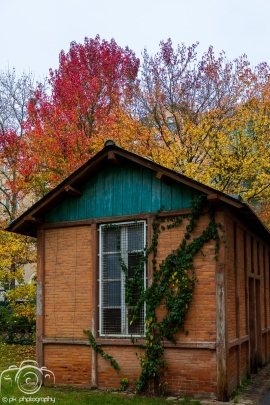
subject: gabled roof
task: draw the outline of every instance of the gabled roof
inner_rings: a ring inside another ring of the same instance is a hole
[[[80,194],[80,185],[85,181],[96,174],[103,167],[104,163],[109,161],[117,165],[121,165],[127,161],[136,163],[146,167],[156,172],[158,178],[162,181],[166,182],[173,179],[194,189],[206,194],[208,199],[213,203],[220,203],[230,206],[236,213],[241,218],[248,223],[250,228],[270,243],[270,235],[269,231],[251,208],[238,197],[236,198],[221,192],[194,180],[175,171],[166,168],[150,160],[116,146],[114,142],[109,140],[105,144],[104,148],[73,173],[61,183],[19,217],[10,223],[6,230],[12,232],[29,236],[36,236],[37,229],[43,222],[44,215],[63,200],[68,193],[78,197]]]

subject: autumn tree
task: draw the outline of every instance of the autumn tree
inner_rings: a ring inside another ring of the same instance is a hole
[[[102,148],[105,140],[111,138],[124,147],[227,193],[238,194],[254,205],[269,200],[269,74],[269,67],[263,63],[252,69],[245,55],[230,63],[223,52],[216,57],[211,46],[199,60],[196,53],[198,43],[188,47],[182,45],[174,48],[171,40],[160,42],[160,50],[154,57],[144,52],[142,66],[138,76],[139,61],[131,50],[119,47],[114,40],[102,42],[98,36],[94,39],[85,39],[84,44],[72,43],[68,53],[61,52],[58,70],[50,71],[49,86],[49,95],[39,86],[29,105],[29,117],[27,122],[28,142],[28,156],[21,165],[25,178],[30,181],[38,196],[45,193]]]
[[[36,184],[37,189],[42,193],[47,192],[48,187],[52,187],[96,153],[102,147],[105,138],[112,137],[111,130],[117,132],[117,123],[122,120],[125,115],[123,111],[130,102],[139,65],[139,61],[128,47],[124,49],[117,45],[113,39],[109,42],[101,39],[98,35],[93,39],[85,38],[84,44],[71,43],[70,50],[66,53],[62,51],[59,58],[59,69],[50,71],[50,76],[48,82],[49,94],[44,92],[42,88],[38,87],[32,100],[29,105],[28,132],[31,140],[29,147],[31,158],[31,165],[28,160],[24,171]]]
[[[183,44],[174,49],[171,40],[160,43],[160,51],[152,57],[145,51],[143,57],[140,84],[136,89],[136,100],[135,111],[140,120],[148,131],[148,136],[141,139],[148,152],[150,158],[193,178],[227,193],[240,194],[249,202],[255,203],[269,198],[270,191],[269,150],[270,107],[269,102],[269,68],[264,62],[252,70],[245,55],[232,62],[228,61],[224,52],[216,57],[211,46],[199,61],[196,54],[197,44],[187,47]]]
[[[7,224],[21,214],[31,203],[31,192],[25,185],[24,179],[20,172],[21,165],[24,158],[25,148],[25,142],[24,123],[26,119],[27,111],[27,106],[32,95],[32,91],[34,87],[34,80],[31,74],[22,74],[20,78],[16,78],[15,70],[0,71],[0,204],[1,208],[0,213],[0,283],[5,286],[7,290],[15,288],[15,281],[23,284],[24,264],[35,262],[35,255],[34,242],[32,239],[18,235],[8,233],[3,231]]]

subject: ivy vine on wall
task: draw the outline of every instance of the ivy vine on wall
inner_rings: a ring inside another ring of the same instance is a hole
[[[137,381],[135,390],[139,392],[147,388],[150,382],[155,387],[158,383],[167,366],[163,358],[165,340],[175,343],[174,336],[181,327],[184,331],[184,320],[190,304],[197,279],[194,266],[194,258],[197,253],[202,251],[203,245],[212,239],[215,240],[215,260],[217,260],[220,240],[218,230],[224,231],[222,226],[214,221],[214,212],[209,204],[206,212],[206,199],[204,195],[197,195],[193,200],[190,214],[166,219],[159,216],[162,208],[156,213],[152,223],[153,233],[151,244],[144,252],[130,252],[137,254],[137,264],[132,268],[133,278],[129,279],[127,267],[119,252],[119,260],[125,276],[125,299],[127,307],[132,308],[131,325],[135,325],[144,306],[146,307],[145,324],[145,343],[138,346],[144,350],[140,360],[141,368],[141,373]],[[161,263],[157,264],[158,244],[160,234],[167,229],[179,227],[184,219],[188,220],[184,236],[178,247],[165,257]],[[144,268],[150,254],[152,254],[152,261],[153,279],[152,284],[145,289],[143,276]],[[191,240],[191,234],[202,215],[209,215],[209,225],[202,231],[201,235]],[[90,331],[85,331],[88,335],[92,346],[99,353],[100,349]],[[117,248],[120,253],[120,229],[116,224],[107,226],[116,228],[117,234]],[[132,292],[135,288],[139,293],[139,298],[136,304],[132,307]],[[157,317],[157,309],[162,306],[166,309],[165,314],[160,321]],[[110,356],[101,353],[104,358],[108,358],[113,366],[115,365]],[[118,363],[114,368],[118,371]],[[136,339],[131,337],[133,344]]]

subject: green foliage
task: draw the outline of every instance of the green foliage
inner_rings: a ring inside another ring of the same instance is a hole
[[[249,379],[246,374],[245,372],[244,374],[241,383],[241,385],[236,388],[233,393],[233,397],[234,395],[235,397],[244,391],[247,387],[252,381],[252,379]],[[237,398],[234,398],[234,402],[235,400],[239,401],[238,400]]]
[[[132,324],[136,322],[144,303],[146,303],[146,337],[145,344],[140,347],[144,349],[144,353],[141,358],[141,367],[142,371],[136,383],[136,391],[142,391],[147,385],[148,381],[158,381],[163,374],[163,369],[167,366],[162,358],[164,350],[163,343],[165,339],[175,343],[174,336],[181,327],[184,332],[184,321],[190,303],[192,299],[194,287],[197,280],[194,269],[194,258],[197,253],[202,251],[203,245],[211,239],[215,240],[215,257],[216,261],[219,247],[219,241],[218,228],[222,227],[215,222],[212,208],[208,208],[209,223],[207,227],[200,236],[191,240],[191,234],[195,228],[200,216],[205,214],[203,210],[205,202],[205,196],[201,195],[194,198],[190,215],[166,219],[170,223],[164,226],[165,219],[159,217],[160,209],[156,215],[153,222],[153,230],[154,232],[151,246],[146,250],[145,255],[139,257],[139,264],[136,268],[137,277],[138,283],[142,280],[143,263],[147,260],[149,254],[153,251],[153,281],[151,286],[145,290],[141,287],[141,292],[139,300],[133,309],[133,316],[130,323]],[[188,219],[189,223],[186,226],[186,232],[183,239],[176,250],[172,251],[162,262],[158,267],[157,263],[158,241],[162,231],[180,226],[184,219]],[[166,314],[161,321],[157,321],[156,309],[162,305],[167,309]],[[127,297],[126,304],[130,306],[129,297],[130,285],[126,285]]]
[[[6,308],[0,307],[0,336],[2,336],[2,343],[10,344],[31,345],[35,343],[35,321],[31,321],[26,317],[23,316],[19,317],[13,314],[13,312],[10,308]]]
[[[127,389],[129,382],[128,378],[122,378],[120,382],[120,391],[125,391]]]
[[[120,367],[116,361],[113,357],[105,353],[101,348],[96,342],[92,333],[90,330],[83,330],[84,333],[88,336],[90,343],[94,350],[102,356],[105,360],[109,360],[112,366],[116,371],[118,373],[120,369]]]
[[[10,290],[6,292],[6,299],[9,305],[12,309],[14,313],[14,316],[26,318],[28,323],[34,322],[36,317],[36,286],[33,284],[24,284],[18,286],[14,289]]]
[[[1,325],[5,325],[10,321],[12,316],[12,312],[11,312],[10,308],[4,307],[5,306],[0,306],[0,328],[1,326]]]

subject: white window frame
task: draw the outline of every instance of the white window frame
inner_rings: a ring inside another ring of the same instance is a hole
[[[125,282],[125,275],[123,271],[121,271],[121,334],[113,333],[108,334],[102,333],[103,325],[103,321],[102,317],[103,313],[103,296],[102,285],[103,281],[102,276],[103,262],[104,252],[102,252],[103,243],[102,236],[102,228],[109,226],[121,226],[121,247],[123,244],[123,240],[127,241],[127,227],[135,223],[133,221],[128,221],[124,222],[103,224],[99,226],[99,335],[102,337],[127,337],[134,336],[136,337],[145,336],[145,325],[146,303],[144,303],[143,334],[133,334],[127,333],[128,329],[128,308],[125,303],[125,288],[122,288],[122,286]],[[147,239],[147,225],[146,220],[140,220],[135,222],[144,224],[143,234],[144,241],[144,248],[146,247]],[[147,286],[147,279],[146,262],[144,265],[144,290]],[[121,252],[121,256],[125,264],[127,265],[128,257],[128,252]],[[106,252],[109,253],[119,253],[117,252]],[[125,229],[125,224],[127,226]]]

